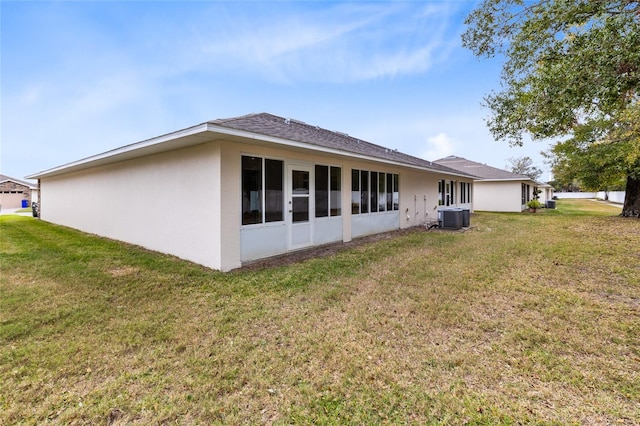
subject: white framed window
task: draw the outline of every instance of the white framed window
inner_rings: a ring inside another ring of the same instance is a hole
[[[341,216],[341,168],[332,166],[316,165],[315,168],[315,217]]]
[[[471,183],[469,182],[460,182],[460,203],[470,203],[471,201]]]
[[[399,175],[390,173],[352,169],[352,214],[375,213],[389,211],[399,210]]]
[[[284,221],[284,164],[282,160],[267,159],[260,157],[242,155],[242,162],[242,225],[246,225]]]

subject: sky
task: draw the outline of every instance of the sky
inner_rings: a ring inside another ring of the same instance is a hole
[[[550,174],[539,152],[549,149],[546,143],[528,142],[521,149],[493,139],[485,123],[491,112],[481,105],[484,96],[500,88],[501,58],[479,59],[460,44],[466,15],[479,4],[475,1],[297,1],[180,1],[54,1],[0,1],[0,173],[19,178],[123,146],[215,119],[265,112],[343,133],[432,161],[452,154],[499,168],[508,169],[509,158],[532,157],[534,164],[545,171],[540,180],[547,180]]]

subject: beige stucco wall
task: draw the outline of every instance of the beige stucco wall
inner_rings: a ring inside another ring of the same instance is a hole
[[[401,174],[400,181],[400,197],[401,227],[404,228],[419,225],[426,222],[437,221],[438,199],[438,180],[443,179],[451,180],[452,176],[447,176],[421,172],[412,170],[406,170]]]
[[[518,212],[522,211],[521,196],[521,181],[490,182],[476,181],[474,184],[474,190],[473,201],[475,210],[484,211],[507,212]]]
[[[400,192],[400,213],[397,228],[406,228],[437,220],[438,179],[446,179],[473,183],[472,179],[465,179],[442,174],[425,172],[410,168],[310,151],[302,149],[285,149],[277,147],[233,142],[221,142],[221,172],[224,179],[220,204],[223,208],[221,212],[221,224],[222,270],[228,270],[240,266],[241,216],[241,155],[248,155],[283,160],[286,166],[290,164],[307,165],[312,167],[316,164],[342,167],[342,238],[345,243],[352,239],[351,187],[351,170],[356,169],[399,174]],[[463,206],[473,209],[470,203]],[[459,199],[458,189],[455,196]]]
[[[157,251],[174,255],[218,270],[227,271],[241,266],[241,158],[243,154],[283,160],[286,167],[291,164],[313,166],[317,164],[342,167],[342,240],[346,242],[353,238],[351,206],[351,169],[356,169],[399,174],[400,192],[400,209],[395,229],[410,227],[437,220],[438,179],[473,182],[465,179],[393,165],[294,148],[286,149],[273,145],[225,141],[217,141],[191,147],[48,178],[41,179],[41,216],[43,220],[68,226],[87,232],[139,245]],[[371,213],[372,221],[379,213]]]
[[[87,232],[139,245],[146,248],[173,255],[217,269],[221,266],[219,213],[220,188],[219,161],[219,148],[214,144],[205,144],[63,175],[41,179],[41,216],[43,220],[75,228]]]
[[[544,205],[546,201],[551,200],[553,197],[554,192],[553,188],[547,187],[540,187],[538,188],[542,191],[539,195],[539,198],[540,202]]]

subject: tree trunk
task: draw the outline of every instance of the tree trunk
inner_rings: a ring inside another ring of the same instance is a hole
[[[627,217],[633,217],[640,218],[640,179],[631,176],[627,176],[627,179],[625,193],[625,198],[622,212],[620,216]]]

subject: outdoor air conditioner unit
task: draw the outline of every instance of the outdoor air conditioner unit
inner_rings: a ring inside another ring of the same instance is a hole
[[[463,208],[462,211],[462,227],[467,227],[467,229],[470,225],[470,209],[466,208]]]
[[[441,228],[447,229],[451,229],[455,230],[463,228],[463,210],[458,208],[453,208],[451,209],[445,209],[441,211]]]

